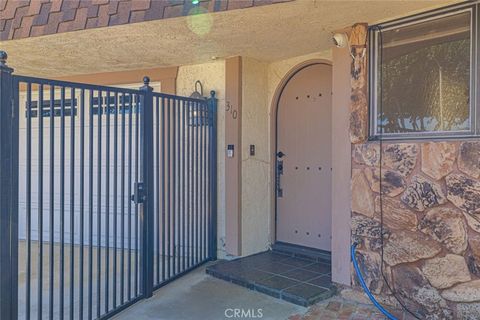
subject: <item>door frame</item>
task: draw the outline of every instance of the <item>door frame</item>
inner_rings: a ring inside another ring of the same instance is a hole
[[[313,65],[321,64],[333,67],[333,65],[331,61],[324,59],[312,59],[300,63],[291,68],[284,76],[278,85],[273,96],[271,106],[271,114],[270,118],[272,131],[270,135],[271,147],[271,154],[272,158],[271,165],[271,182],[273,186],[271,197],[272,218],[270,227],[273,232],[271,234],[271,240],[272,244],[277,242],[277,195],[276,172],[276,167],[278,138],[278,110],[280,99],[286,86],[293,77],[302,70]],[[333,85],[333,78],[332,83]]]

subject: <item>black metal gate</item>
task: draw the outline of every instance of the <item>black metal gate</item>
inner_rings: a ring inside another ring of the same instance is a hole
[[[155,289],[209,260],[216,259],[216,100],[214,91],[208,99],[195,99],[152,92],[148,77],[144,77],[144,86],[138,90],[74,83],[14,75],[5,63],[6,56],[0,62],[0,98],[2,117],[0,124],[1,188],[10,187],[10,191],[0,197],[0,269],[0,312],[9,319],[102,319],[110,317],[142,298],[150,297]]]

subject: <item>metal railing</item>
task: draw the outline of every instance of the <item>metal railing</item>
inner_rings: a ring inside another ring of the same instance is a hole
[[[0,120],[0,137],[9,141],[0,147],[2,188],[10,188],[0,199],[0,313],[8,319],[107,319],[140,299],[152,296],[154,290],[216,256],[216,99],[213,91],[209,99],[195,99],[152,92],[148,77],[144,77],[144,86],[138,90],[83,84],[13,75],[12,70],[6,66],[6,55],[0,52],[0,111],[9,113],[8,121]]]

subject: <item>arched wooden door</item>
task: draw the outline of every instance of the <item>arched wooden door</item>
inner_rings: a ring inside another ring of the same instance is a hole
[[[332,66],[318,63],[304,67],[292,76],[285,86],[278,101],[277,120],[277,135],[276,148],[277,152],[276,173],[277,177],[276,218],[276,241],[331,251],[331,154],[332,128],[331,124],[332,108]]]

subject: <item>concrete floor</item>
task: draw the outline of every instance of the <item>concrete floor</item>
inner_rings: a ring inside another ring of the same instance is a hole
[[[352,302],[341,303],[343,307],[332,310],[338,304],[329,304],[329,300],[337,300],[336,296],[309,309],[254,291],[245,288],[232,283],[209,276],[205,270],[208,265],[199,268],[178,279],[156,291],[153,297],[139,302],[118,315],[113,319],[136,320],[198,320],[236,319],[305,320],[353,319],[384,319],[380,316],[375,318],[365,317],[367,315],[374,315],[374,307]],[[19,246],[19,319],[26,319],[25,281],[26,275],[25,264],[25,243],[21,242]],[[38,306],[37,296],[38,292],[38,254],[36,245],[32,245],[31,304],[31,318],[37,318]],[[48,275],[49,245],[44,243],[44,274],[42,288],[42,319],[48,319],[49,289],[50,280]],[[66,245],[65,252],[65,260],[64,317],[68,318],[70,307],[70,248]],[[59,269],[58,265],[59,249],[56,245],[55,252],[54,309],[54,319],[59,319]],[[74,269],[76,284],[74,298],[74,319],[79,319],[78,270],[78,247],[75,251]],[[93,249],[94,282],[92,296],[93,304],[93,314],[96,315],[96,308],[98,295],[96,288],[96,262],[97,250]],[[105,264],[105,250],[102,250],[102,267],[101,294],[100,298],[102,313],[104,312]],[[86,318],[88,282],[85,274],[84,291],[84,318]],[[113,254],[111,250],[110,273],[112,277]],[[112,284],[109,290],[116,293],[118,302],[120,290],[113,291]],[[113,304],[112,299],[113,293],[109,297],[111,309]]]
[[[242,287],[210,276],[205,273],[205,267],[200,267],[181,278],[156,291],[152,298],[139,302],[118,315],[113,319],[160,320],[189,320],[206,319],[211,320],[237,318],[241,318],[241,311],[245,312],[243,318],[260,318],[264,320],[278,320],[287,319],[292,315],[306,314],[307,309]],[[235,309],[239,309],[237,317],[234,316]],[[246,316],[248,312],[250,316]]]
[[[92,247],[92,262],[89,261],[89,247],[85,246],[84,253],[83,309],[85,319],[88,313],[89,281],[88,267],[92,265],[92,314],[96,316],[99,309],[101,315],[106,314],[106,298],[105,294],[107,273],[109,274],[108,291],[108,310],[112,311],[115,297],[117,306],[121,304],[121,278],[124,278],[124,298],[128,301],[128,282],[131,286],[130,295],[133,299],[136,295],[135,290],[135,279],[136,271],[140,266],[135,267],[136,263],[135,256],[136,251],[132,248],[130,265],[131,273],[128,277],[128,260],[129,250],[124,251],[124,274],[121,273],[121,250],[117,250],[117,270],[114,272],[114,250],[110,247],[109,254],[109,267],[107,272],[106,266],[106,249],[102,248],[100,253],[101,263],[100,272],[97,265],[98,254],[97,247]],[[73,269],[74,282],[73,301],[71,301],[71,291],[72,277],[70,265],[71,251],[70,243],[65,245],[64,278],[63,295],[60,291],[60,245],[55,243],[54,247],[53,272],[54,270],[53,286],[53,319],[61,319],[60,302],[60,296],[64,298],[63,318],[69,318],[70,311],[73,307],[74,319],[79,319],[80,305],[80,283],[79,279],[80,269],[80,248],[75,245],[73,259],[74,264]],[[49,242],[43,243],[43,262],[42,266],[43,272],[40,291],[38,279],[39,274],[38,261],[39,254],[38,242],[32,242],[31,249],[31,266],[30,275],[31,279],[30,298],[30,313],[29,318],[37,318],[39,313],[42,319],[49,319],[50,303],[50,246]],[[26,241],[19,241],[19,276],[18,281],[19,319],[27,319],[26,281],[27,277]],[[171,271],[172,276],[174,272],[172,263],[175,259],[176,272],[180,272],[181,258],[177,256],[176,258],[164,258],[167,265],[169,260],[171,268],[166,269]],[[38,297],[39,291],[42,298],[41,309]],[[113,284],[114,274],[116,275],[116,290]],[[137,278],[137,287],[140,291],[140,278]],[[160,281],[155,273],[154,281]],[[100,284],[100,295],[98,291],[98,280]],[[153,270],[157,270],[156,262]],[[161,273],[162,264],[158,269]],[[138,252],[138,262],[141,260]]]

